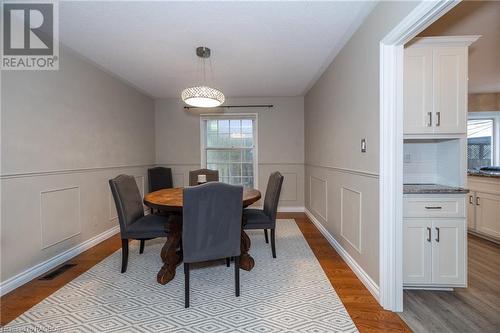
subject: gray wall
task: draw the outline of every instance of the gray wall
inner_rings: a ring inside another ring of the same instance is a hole
[[[225,104],[230,105],[255,104],[273,104],[274,108],[270,110],[264,108],[250,109],[230,109],[229,113],[258,113],[258,177],[258,187],[264,192],[270,173],[275,170],[282,172],[285,178],[279,207],[304,207],[304,97],[265,97],[263,98],[229,98]],[[179,186],[188,184],[188,170],[198,169],[201,165],[200,132],[200,114],[192,111],[187,111],[183,109],[184,104],[178,99],[156,100],[156,162],[161,165],[173,167],[174,185]]]
[[[127,173],[135,176],[142,192],[146,179],[146,168],[155,163],[154,124],[154,101],[83,60],[65,48],[61,48],[59,71],[4,71],[1,78],[2,108],[1,138],[2,158],[1,189],[2,193],[1,236],[2,265],[0,278],[2,283],[20,273],[96,236],[117,225],[116,213],[107,182],[111,178],[121,173]]]
[[[380,2],[334,60],[321,77],[305,96],[305,171],[306,207],[378,286],[379,278],[379,233],[378,210],[379,136],[379,41],[416,6],[416,2]],[[363,137],[367,139],[368,152],[360,153],[360,141]]]

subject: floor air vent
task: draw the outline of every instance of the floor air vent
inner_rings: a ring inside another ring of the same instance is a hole
[[[39,280],[51,280],[68,270],[73,267],[77,265],[75,264],[65,264],[39,278]]]

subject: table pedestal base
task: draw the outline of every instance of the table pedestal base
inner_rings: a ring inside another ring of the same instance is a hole
[[[182,261],[182,249],[178,251],[182,235],[181,224],[174,223],[170,228],[168,237],[161,251],[161,257],[164,264],[157,275],[157,282],[164,285],[172,280],[175,276],[176,268]],[[241,236],[241,245],[240,268],[244,270],[249,271],[253,269],[255,262],[248,252],[250,248],[251,242],[249,237],[242,229]]]
[[[251,243],[249,236],[242,230],[241,235],[241,247],[240,264],[240,268],[244,270],[248,271],[252,270],[255,264],[254,260],[248,253]]]
[[[164,264],[160,270],[157,275],[157,279],[158,283],[164,285],[170,281],[175,277],[176,266],[182,262],[182,255],[181,251],[177,251],[179,246],[182,235],[181,223],[175,223],[170,226],[168,238],[161,251],[161,257]]]

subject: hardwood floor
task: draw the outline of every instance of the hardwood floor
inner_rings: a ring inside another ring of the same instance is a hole
[[[468,239],[468,288],[457,288],[454,292],[405,290],[404,295],[404,312],[400,315],[415,332],[500,332],[500,245],[488,241],[469,234]]]
[[[300,229],[353,320],[360,332],[411,332],[407,325],[401,320],[397,314],[383,310],[373,297],[347,265],[318,230],[303,213],[279,213],[278,218],[294,218]],[[118,234],[67,262],[78,264],[51,280],[34,280],[4,296],[0,300],[0,324],[5,325],[30,308],[120,248],[121,244]]]

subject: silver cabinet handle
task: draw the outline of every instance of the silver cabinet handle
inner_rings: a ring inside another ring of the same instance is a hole
[[[476,197],[476,205],[479,206],[480,204],[480,197]]]
[[[437,120],[436,126],[440,126],[440,121],[441,119],[440,112],[436,112]]]
[[[428,112],[429,122],[428,120],[428,125],[426,126],[431,127],[432,127],[432,112]]]
[[[440,206],[425,206],[425,209],[433,209],[438,210],[443,208]]]
[[[429,227],[427,227],[428,236],[427,239],[428,242],[431,242],[431,228]]]
[[[440,240],[440,228],[438,227],[436,227],[437,235],[436,242],[439,242]]]
[[[469,203],[472,204],[473,204],[473,197],[471,194],[469,197]]]

